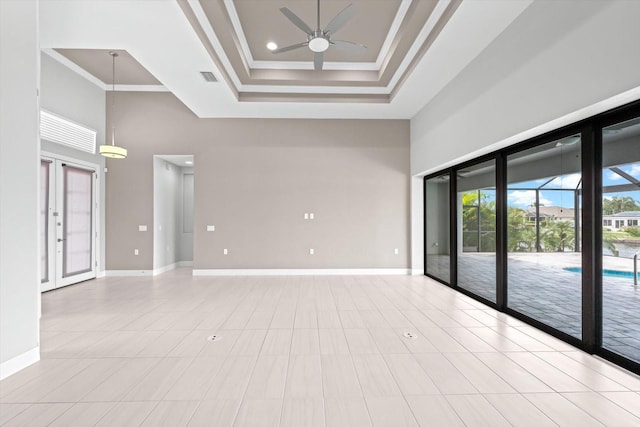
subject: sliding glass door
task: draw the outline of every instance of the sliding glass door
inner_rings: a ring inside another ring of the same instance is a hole
[[[582,335],[582,256],[580,250],[580,230],[582,179],[581,170],[581,135],[575,134],[524,150],[507,156],[507,261],[508,307],[540,322],[580,339]]]
[[[495,159],[489,161],[459,169],[456,174],[457,206],[457,285],[475,294],[492,302],[496,303],[496,196]]]
[[[602,174],[602,347],[636,362],[640,362],[640,278],[637,272],[637,259],[640,255],[640,117],[606,126],[602,132],[603,169]]]
[[[425,192],[426,212],[428,220],[425,229],[425,239],[426,273],[451,285],[450,215],[450,176],[448,173],[439,175],[425,181]]]

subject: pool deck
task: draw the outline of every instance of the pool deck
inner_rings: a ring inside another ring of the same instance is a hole
[[[509,253],[508,276],[509,289],[508,304],[511,308],[573,336],[581,338],[581,274],[564,270],[565,267],[581,267],[581,253]],[[634,287],[632,277],[619,277],[603,276],[603,343],[604,347],[640,362],[640,286]],[[472,253],[459,254],[459,286],[490,300],[495,300],[495,258],[492,254]],[[622,271],[633,271],[633,259],[605,256],[603,260],[603,268]],[[428,265],[430,271],[435,268],[447,269],[449,261],[448,257],[434,257],[430,255]]]

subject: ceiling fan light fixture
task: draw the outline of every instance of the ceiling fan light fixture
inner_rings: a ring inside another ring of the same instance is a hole
[[[328,40],[324,37],[315,37],[310,40],[309,41],[308,45],[310,49],[314,52],[318,53],[323,52],[327,50],[330,44]]]

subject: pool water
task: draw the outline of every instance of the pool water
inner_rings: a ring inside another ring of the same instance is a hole
[[[622,271],[616,270],[604,269],[603,274],[604,276],[624,278],[633,278],[633,272],[629,271]],[[566,267],[562,269],[569,272],[582,273],[582,267]],[[638,273],[638,277],[640,278],[640,273]]]

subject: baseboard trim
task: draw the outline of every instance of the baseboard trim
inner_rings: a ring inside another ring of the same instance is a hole
[[[177,266],[180,267],[192,267],[193,265],[193,261],[179,261],[178,263],[177,261]]]
[[[424,269],[412,269],[411,271],[410,269],[410,274],[413,275],[424,275]]]
[[[40,347],[38,346],[30,350],[15,357],[0,364],[0,381],[12,375],[36,362],[40,361]]]
[[[153,276],[159,275],[169,271],[175,269],[177,265],[176,263],[172,263],[172,264],[167,265],[153,270],[152,273]]]
[[[195,276],[290,276],[313,275],[409,275],[411,270],[402,268],[371,268],[369,269],[194,269],[192,273]]]
[[[148,276],[153,276],[153,270],[105,270],[105,277],[127,277]]]
[[[96,279],[100,278],[104,278],[106,276],[106,272],[103,270],[104,271],[99,271],[96,275]]]

